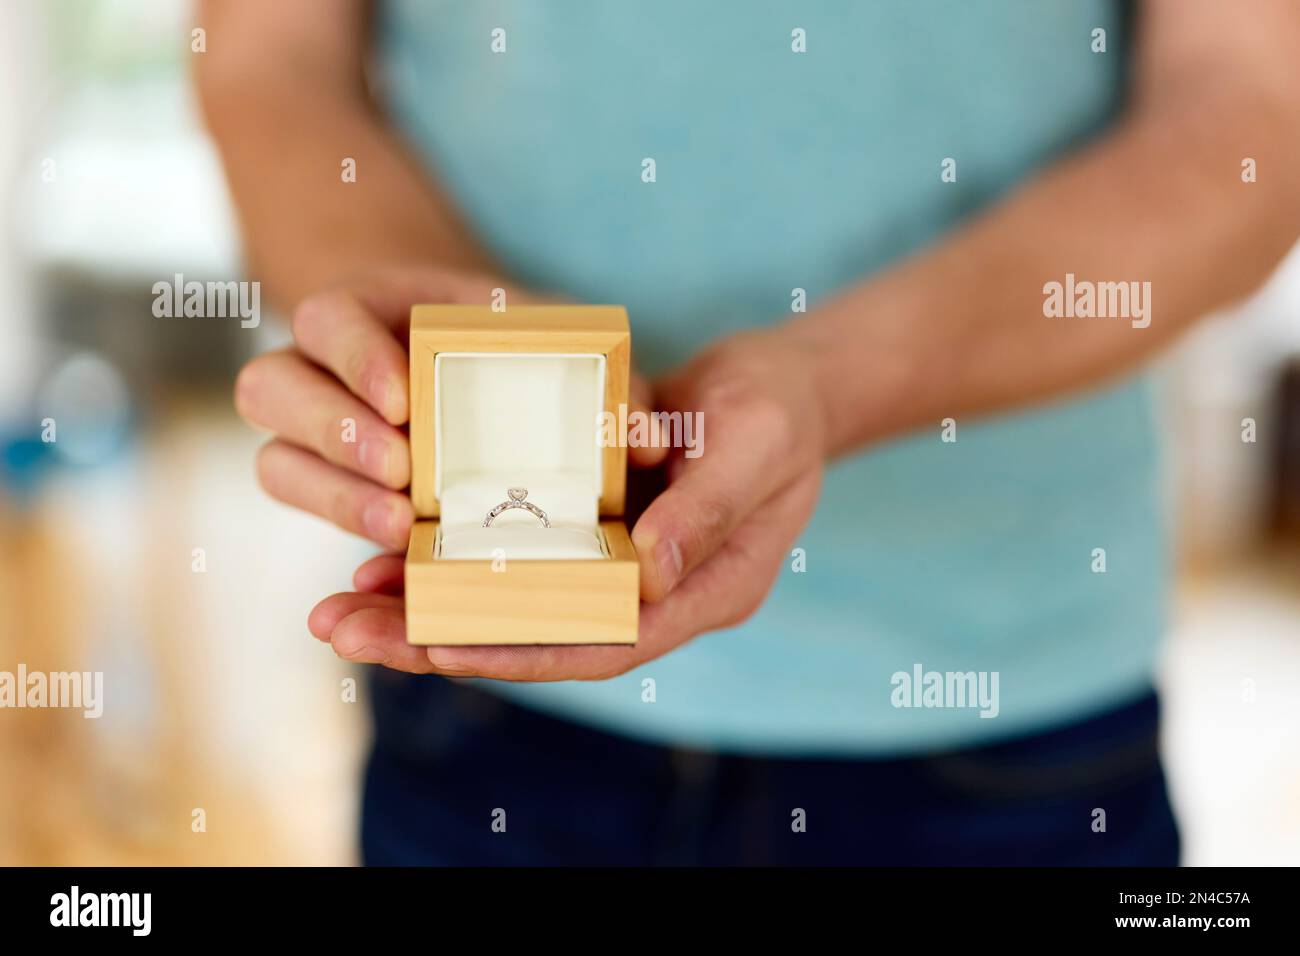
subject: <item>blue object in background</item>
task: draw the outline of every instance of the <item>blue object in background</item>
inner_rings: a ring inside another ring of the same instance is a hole
[[[0,433],[0,486],[5,494],[21,502],[31,497],[47,472],[55,465],[56,459],[49,444],[41,441],[38,433]]]

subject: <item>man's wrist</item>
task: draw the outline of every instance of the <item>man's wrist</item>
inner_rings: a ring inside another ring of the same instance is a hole
[[[810,378],[823,417],[827,458],[849,453],[911,426],[916,413],[915,338],[904,321],[904,306],[871,283],[857,287],[806,314],[790,320],[779,327],[779,337],[786,355]]]

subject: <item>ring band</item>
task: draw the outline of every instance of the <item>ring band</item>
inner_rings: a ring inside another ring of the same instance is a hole
[[[525,509],[541,520],[543,527],[550,528],[550,522],[545,512],[527,500],[528,488],[520,487],[512,487],[507,490],[507,500],[500,503],[488,512],[483,523],[483,527],[490,527],[495,518],[505,511],[512,509]]]

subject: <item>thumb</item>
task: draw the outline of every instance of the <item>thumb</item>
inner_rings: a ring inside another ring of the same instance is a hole
[[[632,531],[632,541],[641,561],[642,598],[652,602],[661,600],[688,574],[715,553],[743,520],[773,492],[782,475],[767,461],[760,442],[747,440],[747,436],[737,435],[724,447],[716,441],[708,456],[690,460],[674,451],[670,484],[647,508]]]
[[[664,442],[659,420],[654,416],[652,389],[647,379],[632,369],[629,385],[629,422],[635,421],[643,416],[648,425],[643,433],[644,441],[639,441],[634,445],[629,440],[628,455],[632,467],[651,468],[661,465],[668,455],[668,448]]]

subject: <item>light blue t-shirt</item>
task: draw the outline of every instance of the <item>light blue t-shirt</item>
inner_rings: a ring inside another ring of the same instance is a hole
[[[810,305],[930,242],[1113,120],[1124,90],[1127,18],[1121,5],[1101,0],[909,0],[905,2],[686,2],[391,0],[382,9],[379,37],[389,109],[424,161],[513,278],[590,301],[625,303],[632,321],[635,360],[648,373],[664,370],[726,332],[789,318],[793,288],[807,289]],[[956,443],[941,442],[940,422],[831,467],[816,514],[799,539],[807,571],[784,570],[761,611],[742,627],[706,636],[615,681],[486,686],[524,705],[652,741],[749,752],[862,755],[915,752],[1027,733],[1120,703],[1148,687],[1164,617],[1167,565],[1151,404],[1144,381],[1134,380],[1087,396],[993,419],[959,422]],[[975,708],[896,708],[894,674],[923,671],[998,672],[998,717],[982,719]],[[957,182],[941,182],[941,162],[957,160]],[[1097,27],[1107,30],[1106,53],[1091,51]],[[656,160],[655,182],[642,182],[644,158]],[[807,52],[794,52],[796,28],[804,31]],[[862,355],[861,375],[872,375],[872,356]]]

